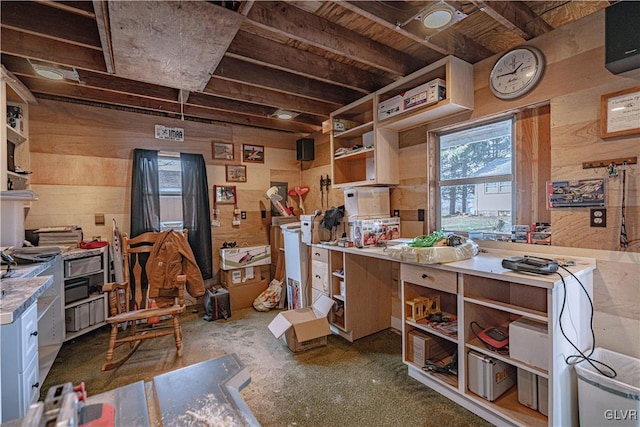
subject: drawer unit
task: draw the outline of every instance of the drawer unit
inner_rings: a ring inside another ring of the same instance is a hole
[[[18,367],[21,372],[30,361],[30,359],[38,353],[38,341],[37,308],[37,304],[32,304],[32,306],[25,312],[21,318],[22,328],[22,349]]]
[[[440,270],[427,267],[417,266],[402,263],[401,266],[401,276],[404,281],[450,293],[457,293],[457,273],[453,272]]]
[[[328,254],[329,250],[327,249],[322,248],[312,247],[311,254],[311,260],[314,261],[320,261],[326,263],[328,263]]]
[[[90,274],[102,271],[102,256],[100,255],[88,256],[90,257],[66,260],[64,262],[64,277],[67,278]]]
[[[329,291],[329,268],[327,263],[319,261],[313,260],[312,263],[312,288],[321,291],[327,295]]]
[[[26,413],[30,405],[31,404],[38,400],[40,390],[39,365],[38,357],[35,357],[26,368],[23,373],[19,375],[18,388],[18,392],[22,398],[20,400],[19,409],[21,413]]]

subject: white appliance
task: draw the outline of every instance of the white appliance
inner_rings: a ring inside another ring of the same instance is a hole
[[[308,267],[308,246],[302,242],[301,222],[294,222],[280,225],[283,234],[285,258],[285,282],[287,293],[287,302],[289,310],[307,307],[309,304]]]

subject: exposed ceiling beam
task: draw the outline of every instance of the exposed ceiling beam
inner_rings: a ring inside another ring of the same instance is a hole
[[[34,2],[38,3],[65,11],[80,15],[86,17],[91,18],[95,18],[92,5],[90,1],[77,1],[67,2],[48,0],[34,0]]]
[[[101,48],[100,41],[94,18],[77,15],[72,15],[62,10],[40,3],[21,1],[1,1],[0,5],[2,17],[2,26],[19,30],[80,46],[97,49]]]
[[[361,2],[350,2],[344,1],[339,3],[340,6],[350,11],[358,14],[386,28],[393,30],[417,43],[423,44],[423,45],[444,55],[448,55],[453,53],[446,48],[433,43],[400,27],[395,23],[390,22],[364,9],[365,3]]]
[[[221,97],[271,106],[275,109],[282,108],[297,112],[306,113],[328,117],[330,113],[343,105],[339,103],[330,103],[318,101],[264,88],[246,85],[239,82],[222,79],[214,76],[207,85],[204,92]]]
[[[365,93],[373,91],[391,82],[391,80],[383,76],[379,76],[352,66],[325,58],[318,55],[289,46],[281,44],[265,38],[242,31],[239,31],[226,53],[227,56],[253,62],[257,64],[277,68],[282,70],[296,73],[302,76],[342,86]]]
[[[273,89],[292,94],[318,100],[322,100],[345,104],[363,96],[360,92],[306,78],[287,72],[262,66],[225,56],[213,75],[223,78],[269,89]]]
[[[31,34],[24,33],[3,27],[0,33],[2,41],[0,48],[3,53],[50,62],[70,67],[106,72],[106,67],[104,63],[104,58],[101,51],[79,46],[41,37]]]
[[[93,0],[93,4],[95,13],[95,17],[103,53],[107,70],[110,73],[115,73],[115,67],[113,58],[112,41],[111,42],[110,26],[107,2],[102,0]]]
[[[250,24],[269,32],[274,32],[282,36],[295,39],[316,47],[384,71],[400,76],[408,74],[419,66],[414,58],[392,49],[384,45],[317,16],[282,2],[277,2],[266,4],[262,2],[256,2],[247,17],[251,20]]]
[[[553,30],[553,27],[535,13],[523,2],[471,0],[474,4],[498,22],[517,34],[525,40],[529,40]]]

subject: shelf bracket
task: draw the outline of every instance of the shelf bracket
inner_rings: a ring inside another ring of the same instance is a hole
[[[632,157],[620,158],[605,160],[585,162],[582,163],[582,169],[594,168],[607,167],[613,164],[617,166],[626,165],[637,164],[637,155]]]

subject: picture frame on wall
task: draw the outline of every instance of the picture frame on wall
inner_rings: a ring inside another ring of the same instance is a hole
[[[601,138],[609,138],[640,134],[640,86],[636,86],[631,88],[607,94],[601,96],[601,114],[600,133]]]
[[[232,143],[217,142],[213,141],[212,146],[213,159],[224,160],[234,160],[234,147]]]
[[[264,146],[256,145],[251,145],[243,144],[243,161],[253,163],[264,163]]]
[[[246,176],[246,166],[242,165],[225,165],[226,179],[227,182],[246,182],[247,177]]]
[[[235,204],[236,198],[236,186],[214,186],[214,195],[216,204]]]

